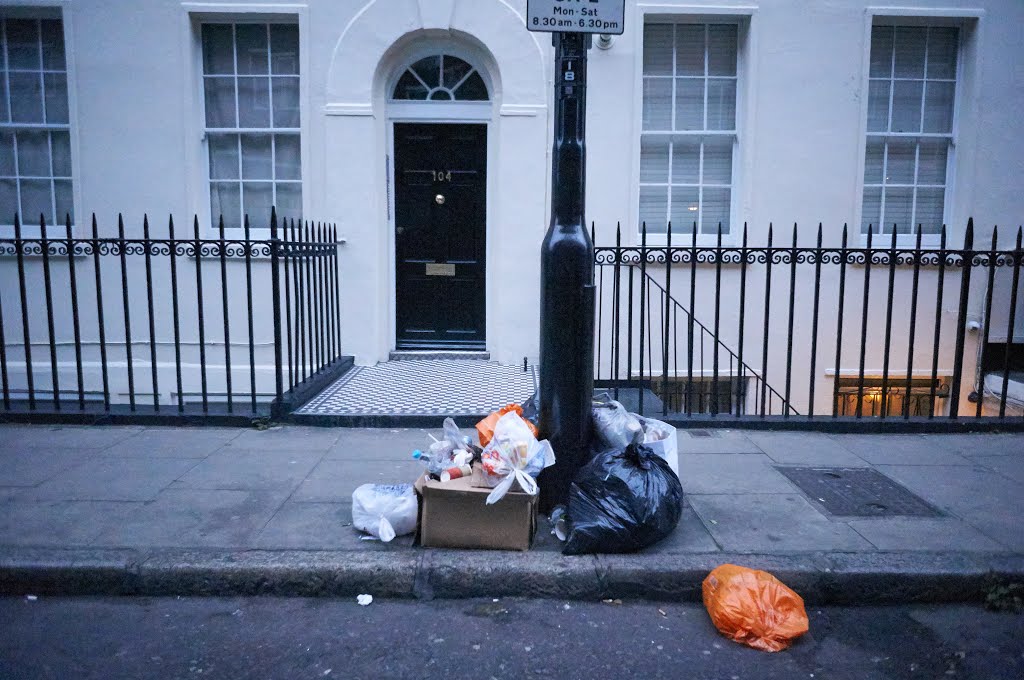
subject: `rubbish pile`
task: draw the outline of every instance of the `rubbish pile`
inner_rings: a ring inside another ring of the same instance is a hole
[[[555,463],[556,454],[549,441],[539,438],[536,401],[533,397],[523,405],[509,404],[476,423],[477,443],[463,435],[452,418],[445,419],[440,438],[431,435],[425,450],[413,450],[412,457],[424,465],[423,473],[411,484],[363,485],[353,493],[353,525],[373,538],[387,542],[398,536],[415,533],[418,544],[430,547],[528,550],[532,545],[538,522],[538,474]],[[577,471],[565,505],[554,509],[551,519],[566,555],[636,551],[660,541],[675,529],[683,509],[683,491],[678,476],[676,430],[668,424],[630,413],[614,399],[602,398],[593,403],[594,439],[590,461]]]

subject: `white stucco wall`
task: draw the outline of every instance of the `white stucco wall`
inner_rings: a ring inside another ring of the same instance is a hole
[[[347,243],[340,249],[344,350],[365,365],[386,359],[394,344],[394,225],[388,218],[386,157],[390,154],[389,113],[383,85],[406,53],[422,40],[449,41],[484,71],[493,88],[488,153],[487,348],[494,359],[512,363],[537,356],[539,271],[537,251],[547,225],[552,51],[548,36],[524,30],[525,0],[315,0],[267,4],[229,0],[208,3],[167,0],[56,0],[32,4],[62,8],[68,49],[78,227],[95,211],[105,234],[114,234],[117,212],[124,212],[128,233],[140,234],[142,213],[153,215],[154,231],[162,233],[169,212],[187,229],[195,212],[209,234],[206,153],[201,134],[200,56],[194,27],[208,14],[269,18],[285,13],[299,22],[301,41],[304,210],[310,218],[337,224]],[[727,0],[627,0],[625,31],[608,50],[590,51],[587,219],[596,221],[598,243],[611,244],[618,221],[628,243],[636,240],[642,24],[648,13],[740,22],[738,148],[733,225],[749,224],[751,244],[763,244],[769,221],[776,225],[776,241],[788,239],[793,221],[801,225],[802,243],[810,244],[818,221],[824,224],[826,244],[837,244],[843,222],[857,232],[865,123],[866,63],[873,15],[964,21],[965,37],[958,97],[955,182],[948,192],[951,243],[959,245],[968,215],[976,218],[978,242],[988,242],[992,224],[1015,228],[1024,210],[1019,178],[1024,174],[1024,123],[1019,113],[1024,99],[1024,48],[1019,38],[1024,6],[1019,0],[910,0],[888,10],[869,0],[731,2]],[[8,343],[18,334],[16,288],[8,261],[0,269]],[[816,371],[819,395],[830,393],[833,363],[825,334]],[[272,338],[266,296],[257,299],[257,345],[264,348]],[[806,337],[811,290],[798,288],[796,326]],[[736,305],[723,308],[723,340],[735,343]],[[874,287],[872,318],[884,320],[884,286]],[[749,319],[747,346],[759,355],[759,320]],[[785,335],[785,313],[773,311],[773,344]],[[870,370],[880,369],[880,346],[872,343],[866,360]],[[982,286],[975,285],[970,309],[980,319]],[[694,311],[707,324],[712,318],[705,296]],[[145,300],[133,295],[133,318],[144,319]],[[184,281],[182,315],[196,314]],[[69,321],[61,320],[56,333],[65,341],[72,337]],[[826,271],[822,289],[834,291],[835,271]],[[723,291],[735,298],[735,276],[726,276]],[[698,274],[703,292],[713,271],[702,266]],[[956,298],[949,297],[947,327],[955,320]],[[973,352],[967,351],[966,376],[973,376]],[[1000,243],[1010,246],[1014,229],[1004,230]],[[780,357],[773,352],[771,373],[778,374]],[[166,338],[170,325],[160,321],[157,333]],[[95,322],[86,308],[82,327]]]

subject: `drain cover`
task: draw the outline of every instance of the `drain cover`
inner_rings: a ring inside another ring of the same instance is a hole
[[[928,517],[939,516],[939,512],[922,499],[884,475],[870,468],[835,468],[779,466],[775,468],[788,478],[816,504],[833,516],[878,517],[905,516]]]
[[[695,429],[689,429],[685,431],[692,437],[711,437],[713,436],[711,432],[707,430]]]

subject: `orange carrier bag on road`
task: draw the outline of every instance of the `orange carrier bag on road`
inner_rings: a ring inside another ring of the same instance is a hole
[[[703,602],[716,628],[724,635],[734,640],[763,651],[775,652],[788,648],[794,639],[807,632],[809,623],[802,598],[769,573],[731,564],[723,564],[711,571],[702,584]]]

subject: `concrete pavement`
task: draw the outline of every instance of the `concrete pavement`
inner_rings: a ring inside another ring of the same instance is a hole
[[[421,469],[409,452],[429,442],[425,430],[352,429],[288,426],[263,430],[237,428],[4,425],[0,427],[0,592],[68,592],[347,594],[354,591],[412,596],[539,595],[578,597],[633,595],[673,599],[698,599],[700,581],[711,567],[728,560],[771,570],[815,602],[972,599],[996,579],[1024,579],[1024,434],[854,435],[726,430],[679,431],[680,470],[687,505],[677,531],[663,542],[638,555],[563,557],[543,520],[535,548],[528,553],[427,550],[412,546],[408,536],[387,544],[364,540],[351,526],[351,491],[364,482],[411,482]],[[932,517],[849,517],[833,515],[824,504],[802,492],[778,468],[797,465],[847,469],[874,469],[908,489],[939,511]]]

